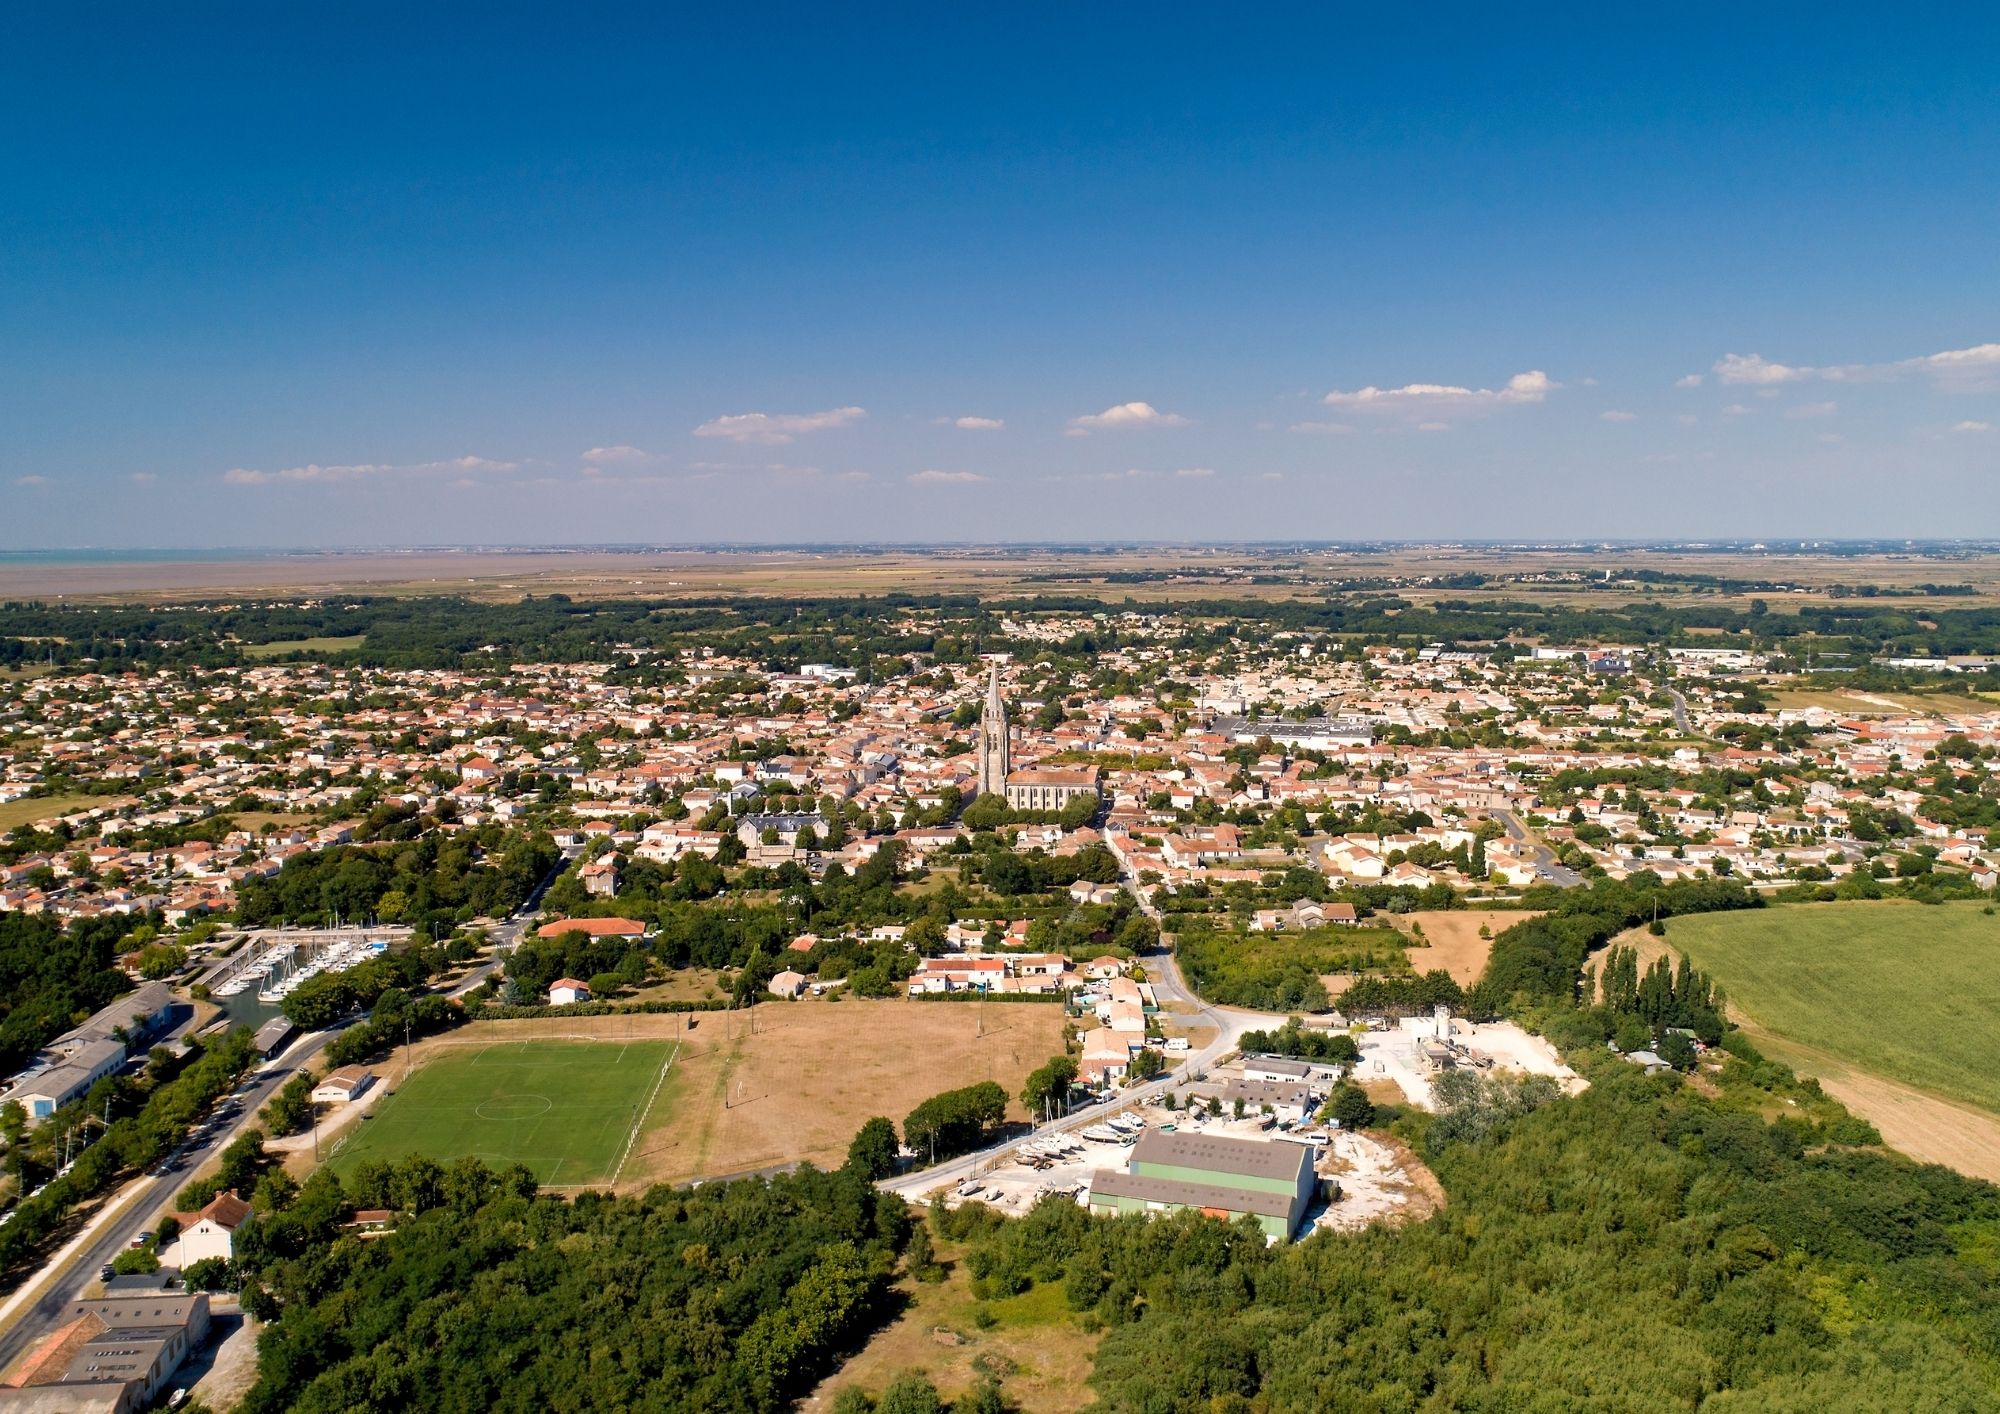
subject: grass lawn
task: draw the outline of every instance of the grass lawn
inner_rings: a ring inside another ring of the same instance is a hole
[[[241,649],[245,657],[253,659],[273,658],[298,653],[329,655],[360,647],[366,638],[365,633],[345,636],[321,636],[295,640],[283,640],[257,644],[242,644]]]
[[[343,1175],[365,1160],[395,1160],[419,1151],[445,1163],[471,1154],[493,1164],[521,1161],[545,1184],[579,1186],[613,1179],[644,1111],[656,1115],[672,1102],[672,1072],[655,1097],[655,1086],[676,1046],[667,1040],[585,1041],[551,1039],[456,1047],[436,1051],[394,1093],[384,1096],[342,1143],[331,1161]]]
[[[19,825],[52,818],[94,805],[109,803],[109,797],[79,795],[67,795],[24,799],[0,804],[0,834],[9,831]]]
[[[1932,907],[1900,901],[1854,901],[1691,916],[1671,920],[1666,941],[1716,977],[1733,1004],[1773,1035],[1818,1049],[1875,1074],[2000,1113],[2000,937],[2000,916],[1988,915],[1977,901]]]

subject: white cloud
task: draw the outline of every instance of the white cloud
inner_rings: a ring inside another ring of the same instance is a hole
[[[1175,476],[1181,478],[1209,478],[1215,475],[1214,469],[1206,467],[1190,467],[1175,470]]]
[[[1318,421],[1308,420],[1292,424],[1289,430],[1294,433],[1309,434],[1342,434],[1351,433],[1354,429],[1353,424],[1329,421]]]
[[[1974,420],[1966,420],[1958,423],[1954,426],[1953,431],[1959,433],[1980,433],[1992,431],[1992,424],[1984,421]]]
[[[865,409],[850,406],[803,414],[771,414],[760,412],[725,415],[699,425],[693,431],[694,436],[709,438],[720,438],[740,443],[762,445],[781,445],[791,442],[797,435],[849,426],[865,417]]]
[[[49,478],[41,475],[31,474],[17,477],[13,480],[15,485],[25,487],[43,487],[50,484]]]
[[[1539,369],[1513,375],[1500,389],[1476,389],[1455,385],[1415,383],[1393,388],[1383,388],[1372,385],[1353,391],[1332,390],[1323,397],[1323,405],[1370,413],[1407,413],[1434,420],[1453,414],[1474,414],[1506,406],[1539,404],[1560,385]]]
[[[1697,415],[1690,413],[1683,413],[1676,416],[1675,420],[1677,424],[1684,426],[1693,426],[1698,424],[1699,420]]]
[[[1907,359],[1876,363],[1820,366],[1794,366],[1768,360],[1757,354],[1726,354],[1714,364],[1714,371],[1721,383],[1769,385],[1815,380],[1837,382],[1892,381],[1908,373],[1928,375],[1950,383],[1969,384],[2000,379],[2000,343],[1989,343]]]
[[[1673,385],[1677,388],[1686,389],[1695,388],[1701,386],[1704,380],[1703,375],[1699,373],[1692,373],[1677,379]]]
[[[157,474],[149,471],[139,471],[131,474],[129,480],[136,484],[145,485],[157,481]]]
[[[1135,401],[1110,407],[1101,413],[1071,418],[1066,435],[1082,436],[1094,431],[1139,427],[1181,427],[1189,425],[1189,419],[1175,413],[1162,413],[1147,402]]]
[[[970,471],[927,469],[910,475],[907,479],[911,484],[921,485],[973,484],[987,481],[986,477]]]
[[[1001,430],[1005,425],[1003,419],[978,416],[961,416],[954,418],[939,418],[934,420],[934,425],[950,426],[960,430],[981,431]]]
[[[1752,413],[1753,409],[1741,403],[1732,403],[1723,409],[1724,415],[1735,416],[1744,416]]]
[[[1624,410],[1611,409],[1600,412],[1599,419],[1606,422],[1617,423],[1630,422],[1636,420],[1637,414]]]
[[[1713,369],[1720,381],[1726,384],[1748,384],[1763,385],[1794,381],[1811,375],[1811,371],[1768,361],[1760,355],[1740,355],[1731,353],[1718,360]]]
[[[596,466],[617,465],[639,465],[655,460],[652,454],[634,446],[621,444],[612,446],[591,448],[581,455],[581,460]]]
[[[1838,411],[1838,402],[1829,400],[1820,402],[1799,405],[1786,410],[1784,416],[1796,420],[1823,418],[1836,415]]]
[[[1283,473],[1277,472],[1266,472],[1261,475],[1261,479],[1268,481],[1276,481],[1284,479]]]
[[[232,468],[222,474],[227,484],[246,485],[330,483],[404,476],[419,476],[444,473],[507,472],[519,469],[519,464],[467,455],[459,458],[415,464],[311,464],[275,470]]]

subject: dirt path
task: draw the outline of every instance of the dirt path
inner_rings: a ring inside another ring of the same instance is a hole
[[[1942,1164],[1968,1175],[2000,1183],[2000,1116],[1870,1073],[1810,1045],[1771,1032],[1731,1000],[1727,1008],[1730,1017],[1766,1055],[1818,1080],[1827,1093],[1875,1125],[1890,1146],[1918,1161]],[[1663,939],[1655,938],[1641,928],[1628,931],[1614,942],[1637,949],[1641,972],[1662,954],[1679,961],[1679,954]]]

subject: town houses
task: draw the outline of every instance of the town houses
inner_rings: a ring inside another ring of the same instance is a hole
[[[82,918],[108,913],[156,915],[169,930],[231,916],[238,892],[302,854],[377,837],[381,819],[422,815],[439,831],[542,829],[573,858],[589,898],[615,901],[631,866],[702,861],[856,871],[892,838],[909,860],[945,860],[975,827],[963,814],[985,794],[1012,815],[1004,830],[1016,848],[1063,856],[1101,842],[1139,888],[1221,887],[1300,867],[1359,900],[1380,889],[1501,893],[1587,874],[1730,875],[1753,882],[1841,877],[1888,851],[1919,851],[1927,866],[1990,876],[2000,856],[1975,818],[1940,816],[1923,774],[1942,756],[2000,747],[2000,709],[1941,713],[1760,706],[1752,699],[1764,665],[1755,654],[1554,643],[1515,653],[1323,645],[1307,634],[1232,639],[1222,653],[1196,651],[1171,611],[1007,616],[1014,651],[950,663],[913,653],[884,673],[820,662],[809,672],[707,647],[665,651],[643,686],[602,663],[511,663],[501,680],[486,670],[350,668],[303,662],[183,670],[170,693],[146,672],[70,672],[9,683],[0,697],[0,798],[32,818],[0,859],[0,909]],[[1048,675],[1033,646],[1110,630],[1118,645],[1092,658],[1093,679]],[[1078,903],[1107,904],[1121,884],[1080,880]],[[902,630],[934,633],[935,615],[912,609]]]

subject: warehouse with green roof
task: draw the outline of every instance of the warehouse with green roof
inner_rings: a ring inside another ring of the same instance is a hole
[[[1133,1148],[1127,1171],[1103,1170],[1092,1174],[1088,1203],[1093,1213],[1172,1212],[1192,1208],[1225,1220],[1253,1217],[1271,1239],[1288,1240],[1298,1231],[1318,1190],[1311,1148],[1291,1142],[1148,1131]]]

